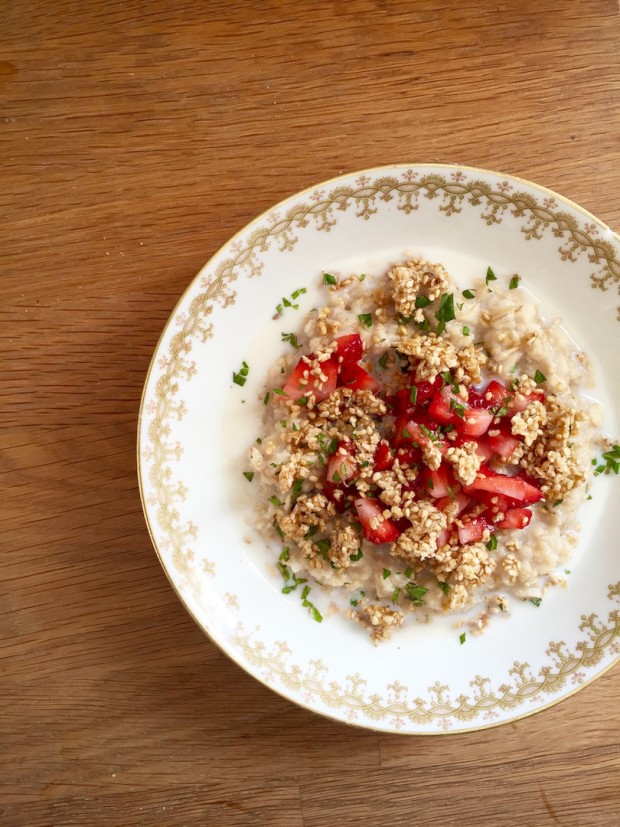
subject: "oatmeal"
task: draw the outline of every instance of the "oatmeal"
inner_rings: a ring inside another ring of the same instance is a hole
[[[576,350],[557,322],[543,323],[535,305],[513,280],[504,288],[492,272],[471,287],[460,291],[442,265],[417,259],[396,264],[386,273],[362,278],[325,275],[326,305],[311,310],[297,334],[286,334],[294,350],[272,370],[262,397],[266,407],[263,431],[249,454],[258,496],[258,527],[265,537],[279,541],[283,550],[277,563],[285,579],[284,592],[298,589],[317,620],[321,617],[307,598],[314,583],[348,592],[349,616],[369,631],[374,642],[387,639],[413,615],[424,621],[436,614],[481,609],[476,625],[482,629],[490,616],[508,612],[509,598],[539,600],[550,585],[560,582],[553,572],[566,561],[577,537],[576,509],[585,498],[602,410],[581,393],[591,383],[589,358]]]

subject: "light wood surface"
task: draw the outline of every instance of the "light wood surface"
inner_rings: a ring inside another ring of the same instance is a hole
[[[298,709],[249,678],[207,640],[183,610],[157,562],[143,520],[135,473],[136,422],[143,381],[159,332],[181,293],[197,270],[231,234],[279,199],[337,173],[395,161],[457,161],[527,176],[576,200],[616,229],[620,229],[620,15],[617,0],[552,0],[432,2],[246,2],[14,0],[0,6],[0,354],[0,433],[2,568],[0,591],[0,824],[6,827],[173,825],[264,825],[320,827],[339,825],[619,825],[619,669],[552,709],[496,730],[434,738],[387,736],[341,726]]]

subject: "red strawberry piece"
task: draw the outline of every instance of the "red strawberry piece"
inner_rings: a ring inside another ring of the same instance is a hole
[[[383,440],[377,447],[374,458],[374,467],[376,471],[381,471],[390,470],[394,464],[394,458],[388,444]]]
[[[438,499],[435,505],[440,510],[445,511],[450,506],[457,508],[452,516],[452,520],[456,519],[456,517],[466,509],[472,500],[469,495],[462,492],[454,493],[454,497],[448,496]]]
[[[334,504],[337,512],[341,514],[345,512],[348,504],[347,497],[343,488],[327,481],[323,485],[322,493]]]
[[[497,524],[498,527],[504,529],[522,529],[529,525],[532,515],[532,511],[527,508],[514,508],[507,511],[503,520]]]
[[[480,437],[487,431],[493,420],[493,415],[488,411],[482,408],[470,408],[464,412],[463,419],[456,417],[454,423],[455,427],[461,435],[467,436]]]
[[[513,395],[505,386],[496,380],[492,380],[482,393],[485,407],[494,411],[500,409]]]
[[[447,528],[442,530],[438,536],[437,541],[437,548],[441,548],[443,546],[447,544],[450,537],[450,530],[451,529]]]
[[[535,486],[525,480],[520,475],[512,476],[494,473],[488,466],[482,466],[476,480],[471,486],[465,486],[465,491],[486,491],[503,495],[517,501],[521,504],[532,504],[542,499],[543,495]]]
[[[378,391],[380,386],[376,379],[369,373],[360,366],[353,362],[343,362],[340,369],[340,385],[355,390],[369,390],[373,392]]]
[[[463,544],[475,543],[481,541],[485,530],[489,528],[488,524],[483,517],[478,516],[465,521],[458,528],[459,542]]]
[[[484,392],[474,389],[470,389],[468,395],[468,403],[470,407],[477,408],[486,408],[486,401],[484,398]]]
[[[485,463],[494,456],[495,452],[489,448],[484,439],[479,441],[471,437],[457,436],[456,439],[449,441],[449,446],[457,447],[461,447],[467,443],[474,442],[476,445],[476,452]]]
[[[418,465],[422,465],[423,462],[421,450],[411,445],[404,445],[396,449],[396,456],[398,459],[401,466],[405,465],[409,466]]]
[[[393,521],[388,518],[383,518],[384,505],[376,499],[361,497],[355,500],[355,507],[362,527],[363,537],[374,544],[379,544],[391,542],[395,542],[401,533]]]
[[[498,523],[498,517],[503,518],[508,510],[516,504],[515,501],[501,494],[480,490],[471,492],[477,502],[484,504],[486,506],[485,515],[485,519],[494,524]]]
[[[515,396],[511,403],[508,407],[510,416],[514,415],[516,413],[524,411],[532,401],[537,401],[544,402],[545,396],[543,390],[536,389],[530,394],[523,396]]]
[[[362,358],[364,350],[362,340],[358,333],[354,333],[338,337],[334,340],[337,346],[337,355],[341,357],[343,362],[357,362]]]
[[[400,442],[409,441],[416,443],[421,446],[427,446],[433,444],[444,454],[448,446],[440,439],[438,434],[434,431],[434,427],[432,422],[428,419],[428,424],[412,419],[403,421],[399,420],[396,425],[397,431],[394,440],[394,444],[400,444]]]
[[[354,455],[355,451],[354,445],[350,442],[340,441],[335,451],[330,458],[327,467],[327,481],[332,483],[341,484],[345,484],[357,476],[359,468]]]
[[[418,392],[415,394],[416,400],[416,405],[420,406],[424,405],[431,400],[435,392],[441,390],[442,382],[441,377],[437,376],[432,384],[427,381],[413,382]]]
[[[283,388],[284,395],[283,399],[288,398],[296,400],[312,392],[317,401],[321,401],[331,394],[336,389],[339,365],[338,356],[333,356],[321,363],[322,373],[328,378],[323,384],[318,377],[310,375],[310,366],[302,357],[289,376]],[[307,358],[314,359],[316,354],[310,353]]]
[[[447,467],[442,464],[438,469],[434,470],[429,468],[425,468],[422,474],[423,486],[431,497],[438,499],[448,496],[450,488],[454,493],[454,483],[450,478]]]
[[[496,454],[506,459],[509,458],[520,444],[520,440],[515,436],[510,433],[510,429],[502,423],[499,427],[490,429],[491,433],[487,433],[485,440],[487,446]],[[499,433],[494,432],[499,431]]]

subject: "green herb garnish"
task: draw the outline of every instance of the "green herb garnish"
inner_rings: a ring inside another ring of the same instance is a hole
[[[364,273],[359,276],[359,281],[362,282],[365,280],[366,276]]]
[[[462,330],[462,334],[465,336],[469,336],[470,334],[470,329],[468,326],[464,326]]]
[[[293,483],[291,490],[291,505],[295,504],[302,490],[303,484],[303,479],[296,479]]]
[[[360,560],[363,556],[363,552],[361,547],[355,555],[351,555],[349,559],[355,562]]]
[[[468,299],[472,299],[475,298],[474,292],[469,289],[465,289],[462,293],[463,296]]]
[[[336,277],[333,275],[328,273],[324,273],[323,276],[323,283],[326,285],[336,285],[337,283]]]
[[[252,472],[244,471],[243,474],[246,479],[250,482],[252,482],[254,476],[254,472]]]
[[[517,274],[511,278],[509,285],[509,289],[515,289],[517,288],[519,284],[520,278]]]
[[[497,280],[497,278],[494,273],[491,267],[490,266],[487,268],[487,272],[485,280],[486,284],[488,285],[490,281]]]
[[[491,551],[495,550],[497,547],[497,540],[496,535],[492,534],[489,540],[485,545],[488,550]]]
[[[563,498],[556,500],[552,505],[553,509],[554,508],[558,506],[563,503]]]
[[[447,596],[451,588],[451,587],[448,583],[440,581],[438,581],[438,584],[443,593]]]
[[[298,342],[296,334],[292,333],[284,333],[284,331],[281,335],[282,337],[282,341],[290,343],[295,349],[302,347]]]
[[[596,468],[593,475],[597,476],[603,473],[607,474],[613,471],[614,475],[620,473],[620,445],[614,445],[613,447],[602,455],[602,460],[605,460],[605,466],[601,462]],[[597,460],[593,460],[593,464],[597,462]]]
[[[465,643],[466,639],[466,633],[462,633],[459,638],[460,642],[461,646],[462,645]]]
[[[388,578],[391,574],[391,571],[388,569],[384,568],[383,571],[383,578],[384,580]]]
[[[420,309],[426,307],[433,303],[428,297],[422,296],[418,296],[415,300],[415,305],[416,309]]]
[[[358,319],[360,323],[367,327],[372,327],[372,313],[367,313],[365,314],[359,314]]]
[[[267,405],[270,399],[270,393],[268,392],[264,395],[263,400],[263,404],[266,405]]]
[[[445,330],[446,323],[455,319],[454,302],[454,298],[453,294],[443,294],[441,297],[439,309],[435,314],[435,317],[439,323],[436,330],[437,336]]]
[[[407,598],[416,606],[421,606],[425,604],[422,599],[428,591],[428,589],[413,583],[408,583],[405,587],[405,593]]]
[[[538,370],[537,370],[534,377],[535,382],[538,384],[546,382],[547,380],[543,373]]]
[[[413,568],[411,567],[407,567],[404,572],[404,576],[408,578],[409,578],[412,576],[413,572]]]
[[[398,598],[400,593],[400,587],[396,587],[392,595],[392,603],[395,604],[398,602]]]
[[[541,606],[542,598],[532,598],[528,600],[530,602],[537,607]]]
[[[381,368],[385,369],[387,368],[388,356],[389,355],[387,351],[380,357],[379,361],[378,359],[378,364]]]
[[[417,385],[416,387],[415,385],[411,387],[410,392],[410,403],[415,406],[416,405],[418,390]]]
[[[237,373],[233,372],[233,382],[240,386],[244,386],[249,371],[249,367],[247,363],[243,360],[241,369]]]
[[[275,495],[274,495],[269,498],[269,500],[273,505],[277,507],[283,505],[282,501]]]

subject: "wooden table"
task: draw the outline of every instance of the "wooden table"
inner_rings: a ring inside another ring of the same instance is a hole
[[[343,171],[396,161],[453,161],[508,171],[558,190],[620,229],[619,10],[617,0],[552,0],[432,2],[215,2],[19,0],[0,9],[1,187],[1,376],[2,566],[0,617],[2,634],[0,823],[5,827],[172,825],[507,825],[617,825],[620,821],[619,765],[620,673],[617,669],[553,709],[496,730],[433,739],[384,735],[347,728],[304,712],[264,688],[221,655],[184,612],[160,567],[145,528],[136,481],[135,444],[139,400],[149,359],[166,318],[195,272],[230,235],[278,199]]]

